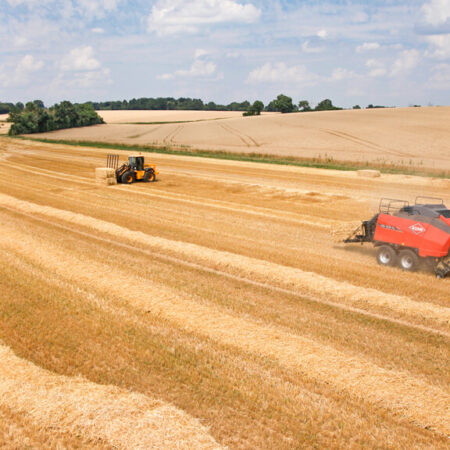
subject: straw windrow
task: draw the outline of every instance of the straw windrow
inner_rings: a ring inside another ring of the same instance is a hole
[[[216,449],[220,447],[199,422],[173,406],[138,393],[132,393],[116,387],[99,385],[88,381],[80,377],[74,378],[52,374],[18,357],[7,347],[0,343],[0,403],[28,417],[40,428],[57,432],[80,434],[87,440],[99,441],[117,448],[192,448]]]
[[[210,306],[206,306],[194,297],[181,297],[176,291],[90,258],[81,259],[66,253],[50,242],[28,237],[23,233],[8,229],[8,236],[13,237],[14,244],[0,236],[2,246],[17,252],[39,264],[46,270],[56,273],[71,282],[99,292],[107,292],[125,300],[131,305],[155,316],[165,318],[184,330],[196,333],[221,343],[276,360],[282,366],[322,383],[331,384],[337,391],[346,392],[404,416],[424,427],[429,427],[443,434],[450,433],[449,412],[450,397],[447,392],[405,372],[382,368],[362,358],[348,355],[331,347],[289,332],[280,327],[262,325],[247,319],[237,317]],[[142,292],[153,293],[143,297]]]
[[[160,251],[191,259],[205,263],[211,267],[218,268],[237,274],[243,274],[264,281],[271,280],[272,283],[293,289],[305,295],[311,294],[332,298],[351,305],[360,307],[364,305],[382,307],[406,315],[430,320],[447,327],[450,322],[450,310],[442,306],[428,303],[415,301],[405,296],[387,294],[379,290],[357,286],[344,281],[339,281],[311,272],[270,262],[228,252],[213,249],[190,243],[171,240],[137,231],[133,231],[115,224],[81,214],[20,200],[4,194],[0,194],[0,204],[17,210],[35,214],[39,214],[79,225],[114,236],[123,238],[139,244],[139,246],[146,245]]]

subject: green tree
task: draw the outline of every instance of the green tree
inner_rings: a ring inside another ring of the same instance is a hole
[[[248,109],[248,111],[243,113],[243,116],[249,116],[260,115],[262,110],[264,109],[264,105],[262,101],[256,100]]]
[[[301,100],[298,105],[300,110],[300,111],[305,112],[311,111],[312,110],[310,106],[309,101],[305,100]]]
[[[48,109],[41,107],[37,102],[28,102],[22,112],[16,109],[10,113],[8,120],[13,123],[9,131],[9,135],[25,134],[49,131],[57,129],[91,125],[103,123],[103,119],[97,114],[91,103],[79,104],[73,104],[67,101],[64,101],[59,104],[57,104]]]
[[[255,115],[260,115],[264,108],[264,105],[262,101],[257,100],[253,103],[252,108],[253,112],[254,110]]]
[[[288,113],[292,112],[296,110],[296,108],[292,102],[292,98],[287,96],[283,94],[279,94],[276,99],[272,101],[268,104],[267,109],[269,111],[277,111],[283,113]]]
[[[324,100],[323,100],[316,106],[315,111],[337,110],[341,110],[342,108],[337,107],[333,105],[331,100],[330,99],[326,99]]]
[[[354,104],[353,109],[360,109],[362,108],[358,105],[355,105]]]
[[[41,109],[45,108],[45,106],[42,100],[34,100],[33,102],[37,108],[41,108]]]

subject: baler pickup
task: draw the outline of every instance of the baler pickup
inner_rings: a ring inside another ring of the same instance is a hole
[[[360,226],[359,226],[342,242],[347,243],[360,243],[362,244],[366,242],[373,242],[373,240],[376,224],[378,217],[377,213],[371,220],[367,221],[363,221]]]

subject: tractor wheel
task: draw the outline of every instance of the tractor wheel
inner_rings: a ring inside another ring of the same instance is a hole
[[[149,170],[145,172],[143,179],[144,182],[154,182],[156,178],[155,174],[153,170]]]
[[[384,246],[379,247],[377,251],[377,262],[381,265],[390,266],[394,266],[396,262],[397,258],[397,254],[393,248],[387,245],[382,245]]]
[[[415,271],[417,268],[419,264],[419,258],[416,253],[411,250],[407,249],[406,250],[402,250],[399,254],[399,264],[402,269],[406,271]]]
[[[129,184],[133,183],[134,179],[134,175],[132,171],[126,171],[121,177],[121,182],[125,184]]]

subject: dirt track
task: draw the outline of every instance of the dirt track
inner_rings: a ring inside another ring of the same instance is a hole
[[[0,144],[0,176],[7,181],[0,186],[1,247],[0,340],[22,358],[63,376],[81,375],[91,383],[116,385],[161,400],[200,420],[219,444],[235,447],[349,446],[420,447],[445,447],[450,430],[450,393],[448,388],[450,279],[438,280],[425,270],[412,274],[377,266],[373,248],[333,243],[332,230],[372,216],[381,196],[414,200],[416,195],[441,196],[450,204],[448,180],[401,176],[362,179],[351,173],[149,154],[161,173],[157,183],[109,187],[95,186],[93,169],[104,164],[105,151],[1,139]],[[40,429],[26,438],[33,442],[46,442],[51,422],[20,409],[20,398],[6,402],[0,395],[0,417],[7,417],[10,429],[22,429],[24,421]],[[77,432],[61,423],[61,442],[77,442]],[[94,446],[104,438],[104,431],[90,434],[86,444]],[[0,426],[0,445],[9,434]],[[33,404],[44,403],[42,392]]]

